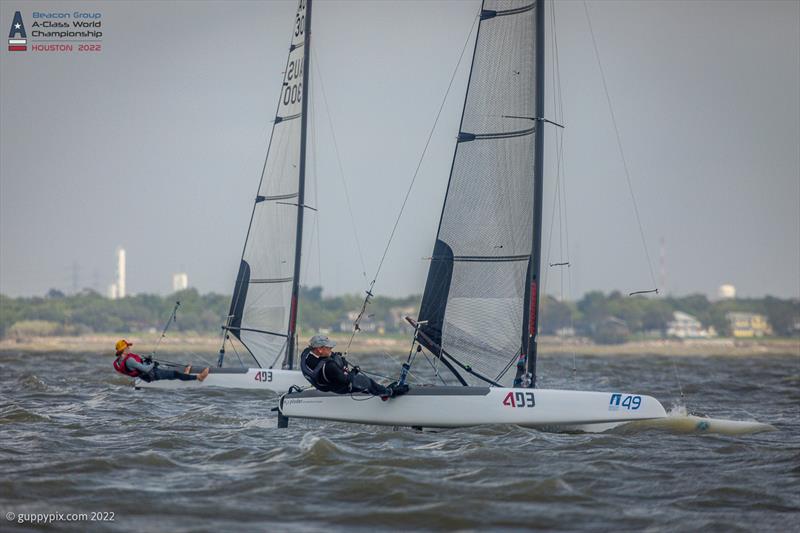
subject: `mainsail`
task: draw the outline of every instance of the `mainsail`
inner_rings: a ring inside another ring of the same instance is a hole
[[[471,384],[487,384],[478,375],[507,387],[514,379],[514,364],[527,349],[530,315],[535,315],[535,306],[527,304],[537,296],[530,291],[531,269],[535,267],[534,246],[534,156],[538,122],[536,110],[535,19],[536,5],[533,0],[485,0],[482,7],[464,108],[447,191],[420,311],[420,342],[433,353],[459,363],[459,373]]]
[[[307,94],[307,36],[310,19],[306,20],[307,0],[300,0],[293,26],[291,43],[270,142],[254,206],[232,299],[226,329],[243,343],[260,367],[270,367],[286,356],[291,347],[296,313],[296,287],[300,242],[302,235],[304,145],[305,141],[304,99]]]

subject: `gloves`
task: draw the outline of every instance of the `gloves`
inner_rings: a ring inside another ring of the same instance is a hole
[[[409,386],[406,384],[397,384],[397,382],[392,382],[388,387],[391,393],[390,396],[392,398],[404,395],[409,391]]]

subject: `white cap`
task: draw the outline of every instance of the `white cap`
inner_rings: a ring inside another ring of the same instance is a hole
[[[336,343],[331,340],[325,335],[316,335],[311,338],[309,342],[309,346],[313,348],[326,347],[332,348],[336,346]]]

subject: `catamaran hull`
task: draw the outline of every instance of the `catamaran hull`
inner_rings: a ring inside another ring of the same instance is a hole
[[[288,391],[291,386],[305,387],[309,385],[300,372],[295,370],[251,368],[243,369],[211,368],[210,375],[203,381],[160,380],[149,382],[136,379],[134,384],[135,388],[160,389],[194,389],[211,387],[233,389],[261,390],[276,393],[283,393]],[[200,370],[196,366],[194,370]]]
[[[385,401],[365,394],[340,395],[311,391],[285,394],[280,398],[279,409],[284,416],[291,418],[315,418],[335,421],[382,425],[447,428],[495,424],[513,424],[529,427],[554,426],[568,426],[603,423],[620,423],[638,420],[666,418],[666,412],[658,400],[649,396],[623,393],[590,392],[561,390],[473,387],[438,387],[414,387],[404,396]]]

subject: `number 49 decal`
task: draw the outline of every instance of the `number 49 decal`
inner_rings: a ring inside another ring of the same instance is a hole
[[[535,403],[534,392],[508,392],[503,401],[503,406],[516,407],[534,407]]]
[[[621,407],[628,410],[636,410],[640,408],[642,401],[641,396],[637,396],[627,395],[623,397],[620,393],[615,393],[610,396],[609,410],[619,410]]]

